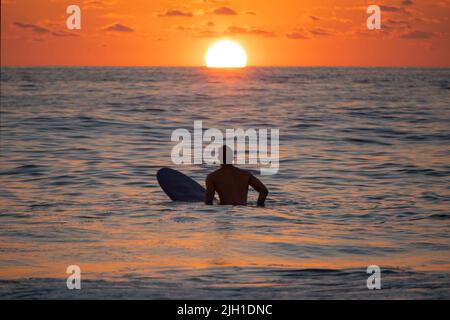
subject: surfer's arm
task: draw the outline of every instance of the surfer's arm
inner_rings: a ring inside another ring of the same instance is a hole
[[[213,203],[215,191],[214,185],[211,178],[209,177],[207,177],[206,182],[206,186],[205,199],[204,201],[206,205],[213,205]]]
[[[250,173],[249,185],[259,193],[259,195],[257,203],[258,206],[264,206],[266,198],[268,194],[268,190],[262,182],[251,174]]]

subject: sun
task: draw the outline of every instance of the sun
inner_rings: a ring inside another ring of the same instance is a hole
[[[247,63],[247,56],[245,50],[237,43],[233,41],[227,40],[223,40],[215,43],[208,49],[205,58],[205,62],[207,67],[212,68],[242,68],[246,67]]]

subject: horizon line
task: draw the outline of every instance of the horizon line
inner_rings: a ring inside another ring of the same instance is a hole
[[[37,68],[41,67],[44,68],[59,67],[72,68],[82,67],[86,68],[105,67],[113,68],[115,67],[119,68],[123,67],[134,68],[202,68],[207,69],[232,70],[256,68],[450,68],[450,65],[439,65],[435,66],[427,65],[252,65],[241,68],[212,68],[202,65],[63,65],[65,64],[57,65],[46,65],[0,65],[0,68],[31,68],[33,67]]]

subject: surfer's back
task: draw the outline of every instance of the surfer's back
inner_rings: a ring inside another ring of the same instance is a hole
[[[208,175],[206,181],[206,185],[207,189],[205,197],[205,204],[212,204],[214,197],[214,193],[217,192],[219,196],[221,205],[247,205],[247,198],[249,186],[251,186],[261,194],[258,200],[258,205],[264,205],[264,201],[268,193],[267,188],[255,177],[249,172],[230,165],[222,165],[221,168]]]

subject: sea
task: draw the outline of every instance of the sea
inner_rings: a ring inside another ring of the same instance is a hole
[[[0,299],[450,299],[450,68],[404,68],[252,67],[231,70],[164,67],[5,67],[1,66],[0,156]],[[245,164],[270,191],[265,208],[256,207],[257,192],[249,192],[249,206],[207,206],[201,203],[173,203],[160,188],[156,179],[157,169],[168,167],[181,171],[203,185],[207,175],[218,167],[212,164],[173,164],[171,153],[176,143],[170,138],[174,130],[182,128],[192,132],[195,121],[202,120],[203,129],[279,129],[279,171],[272,175],[258,175],[257,166]],[[68,289],[73,277],[71,265],[80,270],[80,289]],[[379,289],[372,287],[379,279]]]

